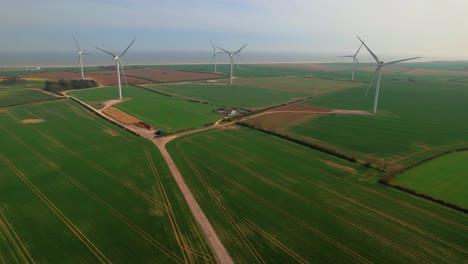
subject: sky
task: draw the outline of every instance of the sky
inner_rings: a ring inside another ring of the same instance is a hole
[[[94,0],[3,0],[0,12],[0,52],[6,53],[37,52],[64,52],[75,49],[72,34],[78,39],[83,50],[93,50],[97,46],[116,52],[125,48],[133,38],[137,39],[131,50],[144,52],[153,51],[181,51],[210,50],[209,39],[227,49],[235,50],[246,42],[250,51],[285,52],[337,54],[352,54],[359,46],[357,35],[364,39],[370,48],[378,54],[409,56],[425,56],[455,60],[468,59],[468,0],[302,0]]]

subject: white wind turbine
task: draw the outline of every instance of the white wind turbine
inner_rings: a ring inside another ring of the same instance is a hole
[[[216,54],[223,53],[218,51],[217,52],[215,45],[213,44],[211,40],[210,39],[210,43],[213,49],[213,55],[210,63],[212,63],[214,60],[214,64],[215,68],[214,72],[217,73],[217,67]]]
[[[117,73],[118,77],[119,98],[121,101],[122,99],[121,81],[120,74],[120,68],[122,68],[122,72],[123,70],[125,80],[126,80],[125,73],[123,67],[123,63],[122,65],[121,59],[128,50],[133,43],[134,43],[136,39],[134,39],[124,51],[118,56],[112,53],[98,47],[94,47],[112,56],[114,61],[116,62]]]
[[[377,113],[377,108],[379,96],[380,82],[381,81],[382,69],[385,66],[405,61],[421,58],[422,57],[415,57],[399,60],[388,62],[384,62],[379,60],[379,59],[367,46],[361,38],[357,37],[369,52],[377,63],[378,64],[376,69],[374,73],[374,76],[369,85],[367,89],[366,94],[366,96],[375,78],[377,78],[376,87],[376,92],[374,102],[373,113]]]
[[[244,44],[240,49],[234,52],[230,52],[218,46],[217,47],[222,50],[227,54],[229,55],[230,59],[231,68],[230,83],[232,86],[233,82],[233,67],[234,61],[233,57],[238,54],[239,54],[241,50],[245,48],[248,44]]]
[[[357,58],[357,56],[359,52],[362,47],[362,43],[354,55],[338,56],[339,57],[349,57],[353,58],[353,63],[352,76],[351,80],[354,81],[354,75],[355,71],[356,63],[360,63],[359,62]]]
[[[81,70],[81,79],[84,79],[83,63],[82,59],[82,55],[91,55],[93,54],[82,52],[84,51],[81,51],[80,47],[76,39],[75,38],[74,36],[73,38],[78,49],[77,52],[79,59],[80,66]]]

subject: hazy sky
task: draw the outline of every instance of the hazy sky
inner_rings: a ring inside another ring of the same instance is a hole
[[[3,0],[0,11],[0,52],[53,51],[67,51],[75,48],[71,36],[75,34],[84,50],[93,50],[96,45],[115,51],[121,50],[136,36],[134,51],[195,50],[209,50],[210,39],[229,49],[235,49],[248,41],[250,51],[292,51],[318,53],[351,53],[360,45],[355,35],[360,35],[377,54],[434,56],[452,59],[468,59],[468,0],[280,0],[73,0]]]

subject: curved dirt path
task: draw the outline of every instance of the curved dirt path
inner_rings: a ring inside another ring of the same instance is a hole
[[[165,147],[166,143],[175,138],[182,135],[194,133],[200,131],[206,130],[212,127],[208,127],[184,132],[173,136],[162,138],[154,138],[154,130],[149,130],[129,125],[124,124],[106,115],[100,110],[94,108],[88,104],[74,97],[64,94],[68,97],[72,98],[78,102],[104,118],[119,124],[129,130],[154,143],[161,153],[171,172],[181,192],[189,207],[192,214],[205,235],[219,263],[226,264],[234,263],[232,259],[216,233],[214,229],[185,182],[183,177],[174,161],[168,152]],[[112,101],[111,104],[117,103],[116,101]],[[220,122],[219,120],[216,125]]]

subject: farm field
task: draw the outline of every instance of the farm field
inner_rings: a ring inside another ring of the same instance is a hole
[[[180,137],[168,143],[167,147],[196,198],[234,260],[239,263],[265,262],[270,263],[288,263],[292,262],[335,263],[365,262],[374,263],[412,263],[416,262],[461,263],[468,257],[466,248],[468,219],[466,215],[378,184],[376,180],[379,176],[376,172],[276,137],[245,128],[231,129],[217,129]]]
[[[468,187],[468,167],[467,163],[468,157],[468,151],[457,152],[442,156],[430,161],[424,163],[399,175],[392,180],[393,183],[412,189],[419,193],[423,193],[444,201],[458,205],[464,208],[468,208],[468,199],[466,195],[466,191]]]
[[[48,72],[32,74],[26,75],[27,78],[41,78],[55,80],[61,80],[59,79],[68,80],[77,80],[81,79],[81,73],[76,72],[60,71],[54,72]],[[116,85],[118,81],[116,72],[108,71],[110,72],[85,72],[85,77],[92,79],[104,86],[112,85]],[[127,82],[133,84],[140,84],[151,83],[150,81],[143,79],[130,76],[127,76]],[[124,79],[122,75],[121,80],[122,84],[124,84]]]
[[[44,83],[47,79],[35,78],[21,78],[21,80],[14,83],[5,83],[5,81],[4,80],[0,80],[0,91],[4,89],[23,89],[38,88],[42,88],[44,87]]]
[[[163,85],[165,84],[148,85],[149,88],[178,97],[194,99],[214,104],[225,106],[233,106],[247,108],[262,108],[292,101],[316,95],[349,88],[358,85],[354,83],[343,81],[324,80],[312,78],[288,77],[266,77],[264,78],[240,78],[236,80],[234,85],[230,85],[222,83],[199,83]]]
[[[39,90],[21,89],[6,89],[4,90],[0,89],[0,108],[3,107],[16,105],[33,102],[57,99],[57,97],[51,95],[46,93]]]
[[[159,94],[145,89],[132,86],[122,87],[123,97],[129,99],[112,106],[128,114],[165,131],[176,131],[196,127],[200,127],[208,123],[212,123],[222,118],[222,116],[212,112],[218,107],[211,105],[192,102]],[[103,107],[102,103],[109,100],[118,98],[118,87],[103,87],[103,88],[83,90],[70,92],[68,94],[74,96],[86,102],[99,109]]]
[[[146,263],[150,262],[173,263],[191,262],[198,263],[214,263],[215,259],[198,225],[192,217],[168,168],[157,148],[150,142],[127,132],[98,117],[70,99],[7,108],[0,112],[0,191],[1,195],[0,212],[0,250],[1,262],[7,263],[22,262],[51,263],[93,263],[102,262],[125,263]]]
[[[148,79],[152,80],[156,82],[173,82],[182,81],[195,80],[214,79],[225,78],[225,76],[223,75],[211,73],[201,73],[181,71],[170,70],[162,69],[156,69],[146,68],[144,69],[129,69],[124,72],[128,75],[126,76],[131,76]]]
[[[422,81],[413,82],[385,79],[382,86],[379,104],[379,111],[377,115],[323,115],[283,129],[284,132],[296,137],[305,138],[315,143],[331,147],[355,157],[364,160],[371,154],[383,159],[404,164],[406,159],[419,152],[436,151],[437,149],[453,145],[453,148],[466,146],[468,141],[464,132],[468,129],[468,123],[459,121],[464,119],[464,115],[468,110],[466,102],[468,98],[468,85],[458,83]],[[373,104],[373,89],[366,98],[363,94],[367,88],[363,86],[340,91],[332,94],[316,97],[301,103],[302,105],[335,109],[353,109],[370,111]]]

